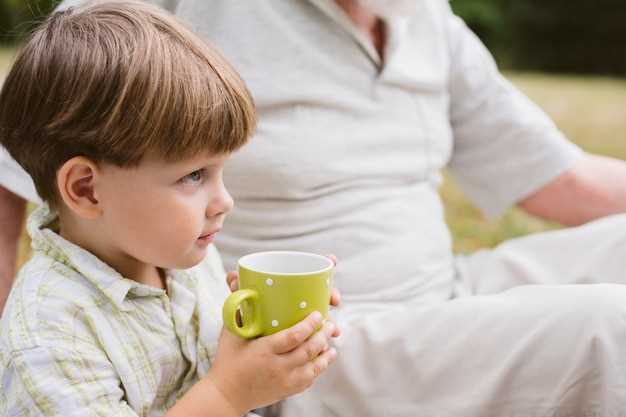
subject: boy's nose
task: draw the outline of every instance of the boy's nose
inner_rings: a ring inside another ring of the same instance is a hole
[[[231,211],[234,205],[234,201],[232,197],[224,186],[221,186],[218,192],[212,197],[207,206],[206,216],[209,217],[226,214]]]

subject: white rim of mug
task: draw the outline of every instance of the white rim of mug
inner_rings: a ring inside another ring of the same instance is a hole
[[[309,252],[291,251],[265,251],[263,252],[256,252],[245,255],[238,260],[238,266],[253,272],[277,276],[306,276],[325,272],[334,268],[335,264],[331,258],[314,253]],[[322,269],[318,270],[304,272],[284,273],[278,272],[264,271],[244,265],[243,263],[249,258],[258,256],[275,255],[279,254],[282,255],[286,254],[293,255],[304,255],[310,257],[319,259],[328,262],[328,266]]]

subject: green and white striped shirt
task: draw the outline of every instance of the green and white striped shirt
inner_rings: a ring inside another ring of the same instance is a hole
[[[216,350],[221,323],[221,306],[228,292],[220,259],[215,247],[211,247],[205,262],[189,270],[167,270],[167,291],[147,286],[125,278],[90,253],[67,241],[53,231],[57,216],[43,205],[30,216],[28,224],[34,251],[33,258],[20,270],[0,322],[0,416],[57,416],[61,417],[122,416],[161,416],[201,377],[207,373]]]

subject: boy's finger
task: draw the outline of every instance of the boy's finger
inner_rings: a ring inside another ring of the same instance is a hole
[[[313,361],[307,363],[297,371],[298,379],[301,380],[301,385],[308,386],[322,373],[327,369],[329,365],[336,361],[337,353],[336,348],[331,348],[320,355]]]
[[[238,272],[236,271],[232,271],[228,273],[226,278],[227,282],[228,285],[231,291],[236,291],[238,288]]]
[[[301,345],[288,354],[287,359],[292,366],[302,366],[302,365],[315,360],[318,356],[329,349],[329,339],[331,338],[336,326],[330,321],[326,321],[321,330],[312,336]]]
[[[330,305],[336,307],[337,307],[340,305],[341,301],[341,297],[339,292],[336,288],[332,288],[331,292]]]
[[[339,293],[337,289],[333,288],[331,291],[330,305],[337,307],[340,303],[341,302],[341,298]],[[330,259],[333,263],[335,267],[337,264],[337,259],[335,255],[331,254],[327,254],[326,257]]]
[[[324,255],[328,258],[331,259],[335,267],[337,264],[337,257],[335,255],[331,254],[326,254],[328,255]]]
[[[289,352],[296,348],[311,336],[317,329],[321,327],[322,321],[322,314],[316,311],[312,313],[300,322],[293,326],[268,337],[270,341],[273,351],[278,354],[281,354]]]
[[[318,376],[327,369],[329,365],[333,363],[336,359],[337,353],[335,348],[330,348],[325,352],[320,355],[313,361],[314,373],[316,377]]]
[[[222,344],[223,343],[228,345],[237,346],[244,344],[248,341],[234,334],[224,327],[223,327],[221,331],[218,343]]]

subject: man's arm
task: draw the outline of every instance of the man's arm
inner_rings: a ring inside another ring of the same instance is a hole
[[[3,230],[0,234],[0,313],[2,312],[4,305],[12,284],[15,271],[18,242],[22,229],[25,213],[26,201],[0,185],[0,230]]]
[[[546,114],[500,74],[490,53],[460,19],[450,14],[447,20],[450,68],[449,79],[450,104],[449,115],[454,137],[453,153],[448,165],[449,170],[468,197],[487,217],[496,218],[512,205],[527,197],[568,170],[581,159],[583,151],[566,139]]]
[[[612,158],[590,154],[584,154],[582,158],[571,168],[528,197],[522,200],[518,205],[530,214],[569,226],[579,225],[601,217],[613,214],[626,212],[626,162]]]

